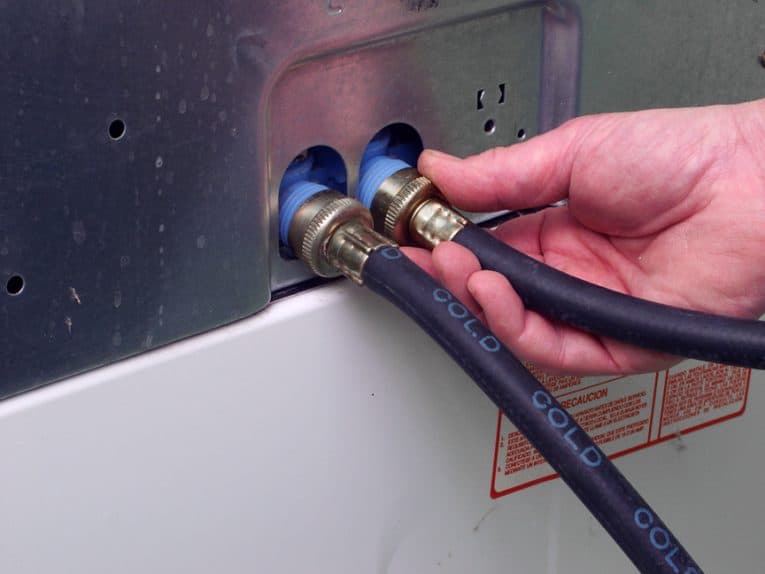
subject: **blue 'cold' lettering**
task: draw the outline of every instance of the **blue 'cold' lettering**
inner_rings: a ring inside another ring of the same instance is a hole
[[[636,510],[634,514],[634,521],[638,527],[644,530],[649,528],[653,523],[653,516],[650,510],[641,507]]]
[[[568,416],[565,412],[558,408],[553,408],[548,411],[548,419],[550,423],[553,427],[557,429],[561,429],[565,428],[569,426],[570,420]]]
[[[502,349],[502,345],[498,339],[492,335],[481,336],[481,333],[472,326],[480,324],[476,318],[472,316],[467,308],[454,300],[454,296],[447,290],[442,288],[437,288],[432,293],[433,299],[438,303],[446,305],[449,315],[455,319],[462,321],[466,319],[463,325],[464,330],[474,339],[476,339],[480,347],[485,351],[489,353],[497,353]]]
[[[382,250],[382,256],[389,260],[397,260],[402,258],[402,254],[400,250],[396,247],[388,247]]]
[[[671,540],[668,532],[664,529],[660,527],[655,527],[650,530],[649,537],[651,542],[654,547],[660,550],[664,550],[668,548],[671,544]],[[662,541],[657,538],[661,535]]]
[[[674,544],[667,530],[658,525],[654,525],[655,520],[651,511],[643,506],[635,510],[633,517],[635,524],[642,530],[648,530],[649,541],[654,548],[662,552],[671,547],[670,551],[664,555],[665,562],[672,568],[673,572],[680,574],[680,570],[674,561],[674,557],[679,551],[679,547]],[[688,567],[683,574],[699,574],[697,570],[693,567]]]
[[[448,309],[451,316],[457,319],[462,319],[466,318],[469,314],[468,310],[460,304],[455,302],[453,302],[448,305]]]
[[[535,392],[532,396],[532,401],[535,407],[541,410],[546,410],[552,403],[552,399],[550,395],[541,390]]]
[[[591,445],[584,449],[580,455],[580,459],[588,466],[594,468],[600,466],[603,460],[603,456],[597,447]]]
[[[580,460],[586,465],[594,469],[603,463],[603,456],[600,451],[596,446],[591,444],[582,449],[573,441],[573,436],[578,432],[579,428],[576,424],[566,412],[558,406],[554,406],[554,400],[550,394],[539,389],[532,394],[532,403],[538,409],[547,412],[547,419],[550,425],[557,430],[564,431],[563,435],[564,439],[579,456]]]
[[[499,341],[493,336],[488,335],[482,338],[479,342],[480,346],[486,351],[490,353],[495,353],[501,351],[501,345]]]
[[[680,550],[676,545],[665,557],[665,562],[672,568],[674,572],[679,572],[679,569],[675,563],[673,558],[675,554]],[[696,571],[692,567],[690,570]],[[686,574],[688,574],[689,570],[686,570]]]
[[[436,289],[433,293],[434,300],[439,303],[445,303],[449,302],[453,300],[453,298],[450,292],[444,289]]]
[[[478,334],[476,330],[472,328],[472,325],[477,324],[478,320],[476,318],[472,318],[464,323],[463,327],[473,338],[477,338]]]
[[[579,446],[575,442],[572,437],[579,431],[578,427],[574,426],[567,431],[564,435],[564,438],[569,445],[574,449],[572,450],[579,451]]]

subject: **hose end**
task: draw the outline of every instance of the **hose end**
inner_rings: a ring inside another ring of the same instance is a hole
[[[376,230],[400,244],[407,245],[413,244],[432,249],[442,242],[450,240],[468,224],[467,220],[449,206],[442,198],[440,191],[428,178],[421,176],[415,168],[407,167],[392,174],[380,184],[371,202],[371,210]]]
[[[413,215],[409,223],[410,233],[418,245],[432,250],[441,243],[450,241],[468,225],[469,221],[439,198],[425,200]]]
[[[297,209],[289,225],[288,242],[297,256],[309,266],[313,272],[322,277],[334,277],[342,274],[361,285],[363,268],[371,252],[378,248],[393,245],[389,241],[372,230],[372,218],[369,212],[362,204],[334,190],[324,190],[312,196]]]

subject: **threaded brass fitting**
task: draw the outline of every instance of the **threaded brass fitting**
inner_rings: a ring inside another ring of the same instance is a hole
[[[342,274],[359,284],[363,283],[362,276],[363,268],[371,253],[378,248],[392,246],[394,243],[372,230],[372,216],[362,204],[336,191],[327,190],[317,194],[303,204],[297,211],[290,225],[289,234],[290,245],[297,256],[309,266],[313,272],[322,277],[334,277]]]
[[[444,241],[449,241],[468,224],[467,220],[449,206],[442,197],[437,187],[414,168],[406,168],[392,175],[382,183],[372,202],[371,210],[376,230],[400,244],[407,245],[417,245],[431,249]]]

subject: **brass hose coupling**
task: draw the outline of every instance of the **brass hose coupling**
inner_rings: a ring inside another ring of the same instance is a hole
[[[427,178],[422,176],[414,167],[400,170],[384,180],[373,199],[371,209],[375,230],[403,245],[416,245],[430,249],[445,241],[449,241],[467,225],[468,221],[446,203],[437,187]]]
[[[393,242],[373,230],[373,221],[370,212],[360,203],[336,191],[326,190],[315,195],[303,204],[297,211],[290,225],[289,232],[289,242],[295,254],[311,268],[313,272],[322,277],[335,277],[341,274],[347,277],[359,285],[363,284],[363,269],[371,253],[379,248],[395,246]]]

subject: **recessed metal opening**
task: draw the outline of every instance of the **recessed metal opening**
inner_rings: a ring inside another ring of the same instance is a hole
[[[361,167],[362,173],[365,168],[366,161],[380,155],[384,155],[392,158],[401,160],[415,167],[418,159],[424,148],[421,136],[415,128],[405,123],[396,123],[388,126],[376,133],[365,150],[362,158]]]
[[[347,169],[344,160],[337,151],[327,146],[315,146],[303,151],[294,158],[285,172],[280,183],[280,217],[285,209],[291,213],[296,207],[292,202],[306,194],[306,199],[312,192],[312,186],[318,185],[348,195],[348,184]],[[286,259],[295,259],[294,255],[286,242],[287,229],[289,222],[280,221],[280,255]],[[291,195],[292,200],[282,203],[282,196]],[[297,195],[292,193],[296,185],[302,188]]]
[[[476,106],[477,110],[483,110],[485,106],[484,104],[484,100],[486,92],[484,89],[481,89],[477,91],[477,104]]]

